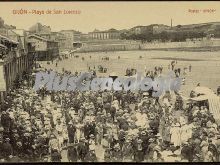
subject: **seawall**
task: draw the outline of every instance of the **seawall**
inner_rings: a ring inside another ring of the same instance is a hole
[[[171,50],[180,51],[219,51],[220,49],[220,40],[206,40],[202,41],[198,41],[178,42],[169,42],[161,43],[163,42],[157,43],[143,43],[145,44],[139,43],[132,43],[112,44],[104,44],[94,45],[90,44],[84,45],[76,52],[94,52],[113,51],[123,51],[142,50],[156,50],[173,51]]]

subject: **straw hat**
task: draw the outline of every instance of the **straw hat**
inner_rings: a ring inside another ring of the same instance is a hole
[[[140,138],[139,140],[138,138],[137,143],[142,143],[143,142]]]
[[[141,135],[146,135],[146,132],[145,131],[141,131]]]
[[[95,136],[92,134],[89,135],[90,138],[94,138]]]
[[[50,138],[51,136],[51,138],[55,138],[55,135],[51,134]]]

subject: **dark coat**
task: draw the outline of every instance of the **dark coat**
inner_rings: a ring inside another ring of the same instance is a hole
[[[182,151],[181,149],[181,154],[182,158],[187,160],[190,161],[190,147],[188,146],[183,146]]]
[[[90,125],[90,136],[91,134],[96,135],[96,124],[94,123]]]
[[[189,144],[188,147],[189,147],[188,150],[189,162],[192,162],[193,158],[193,155],[195,146],[193,144]]]
[[[149,146],[148,142],[148,138],[149,139],[147,135],[141,135],[140,138],[143,142],[142,144],[144,152],[145,154],[147,150],[148,148],[148,144]]]
[[[120,124],[120,128],[124,130],[125,131],[127,131],[129,129],[129,125],[127,121],[122,119]]]
[[[71,125],[68,125],[67,128],[69,140],[70,143],[73,143],[74,141],[76,129],[76,127]]]
[[[72,162],[76,162],[78,159],[78,155],[76,147],[72,146],[70,147],[68,147],[67,155],[68,159]]]
[[[1,142],[0,147],[0,159],[3,159],[4,158],[2,145],[3,145]]]
[[[1,117],[1,123],[4,128],[9,128],[10,126],[10,122],[11,120],[8,114],[2,114]]]
[[[5,158],[10,157],[8,156],[12,155],[13,151],[13,149],[10,143],[3,143],[2,145],[2,149],[3,155]]]
[[[138,162],[142,162],[144,159],[144,154],[143,150],[139,151],[140,150],[136,150],[134,156],[135,161]]]
[[[31,148],[33,140],[31,137],[23,137],[22,142],[23,150],[26,151],[26,150]]]
[[[54,162],[61,162],[62,157],[60,153],[56,152],[53,152],[51,155],[51,161]]]
[[[88,162],[97,162],[97,158],[95,154],[95,153],[88,152],[85,157],[85,161]]]
[[[78,145],[77,149],[79,158],[82,160],[84,160],[86,155],[88,151],[88,147],[84,144],[83,144],[81,141]]]
[[[84,129],[84,135],[86,139],[88,139],[90,134],[90,127],[91,129],[90,125],[85,125],[83,131]]]

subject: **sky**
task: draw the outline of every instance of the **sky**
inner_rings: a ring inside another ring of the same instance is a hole
[[[93,29],[104,30],[112,28],[118,29],[118,30],[131,28],[138,25],[163,24],[170,25],[171,19],[172,18],[174,26],[179,25],[212,22],[220,22],[220,2],[216,1],[208,2],[199,1],[191,2],[164,2],[160,1],[156,2],[145,2],[141,1],[137,2],[115,2],[111,1],[107,2],[87,2],[81,2],[76,2],[0,2],[0,15],[4,20],[6,24],[15,25],[19,29],[24,29],[28,30],[31,26],[38,22],[39,22],[45,25],[51,26],[52,31],[56,31],[72,29],[81,31],[81,32],[85,33],[95,30]],[[13,14],[13,10],[19,10],[21,9],[30,11],[35,10],[63,10],[78,10],[82,12],[79,14],[44,14],[40,15],[36,14]],[[197,10],[212,9],[216,11],[209,13],[198,12],[200,13],[190,13],[188,9]]]

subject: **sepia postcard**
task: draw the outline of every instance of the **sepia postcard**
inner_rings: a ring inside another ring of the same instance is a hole
[[[0,1],[0,163],[67,162],[146,162],[150,163],[179,162],[220,162],[220,1],[214,1],[117,1],[31,1]]]

